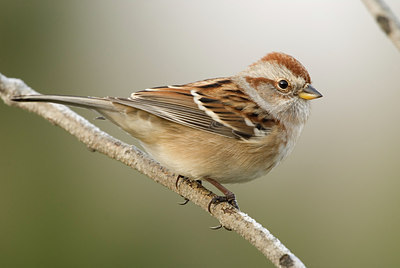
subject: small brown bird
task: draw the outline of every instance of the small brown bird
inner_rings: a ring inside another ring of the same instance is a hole
[[[212,203],[226,201],[238,207],[233,193],[220,184],[223,183],[239,183],[249,181],[266,174],[291,152],[310,113],[310,100],[323,96],[311,85],[311,78],[304,66],[291,56],[281,53],[270,53],[235,76],[229,77],[209,79],[188,84],[156,87],[133,93],[129,98],[111,97],[100,98],[96,97],[81,97],[54,95],[36,95],[14,96],[13,101],[52,102],[94,109],[140,141],[147,152],[155,159],[175,173],[198,180],[206,180],[216,186],[225,196],[214,199]]]

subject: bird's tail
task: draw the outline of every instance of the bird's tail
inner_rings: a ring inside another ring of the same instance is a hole
[[[64,95],[22,95],[18,96],[15,96],[11,99],[14,101],[21,102],[48,102],[69,105],[98,110],[108,110],[115,111],[116,109],[115,105],[113,105],[112,100],[107,98],[89,97],[66,96]]]

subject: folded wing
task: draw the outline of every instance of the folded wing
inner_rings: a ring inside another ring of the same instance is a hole
[[[137,92],[132,94],[130,98],[124,98],[108,97],[113,102],[140,109],[170,121],[201,130],[224,136],[231,138],[248,139],[259,136],[264,136],[268,134],[273,126],[277,123],[268,113],[260,108],[241,91],[236,84],[228,78],[216,78],[183,85],[178,85],[152,88]]]

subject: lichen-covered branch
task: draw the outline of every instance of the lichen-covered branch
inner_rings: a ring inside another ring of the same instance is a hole
[[[378,24],[385,34],[389,37],[396,47],[400,50],[400,23],[394,14],[386,4],[383,0],[362,0],[365,5],[375,19]]]
[[[0,74],[0,96],[7,105],[18,107],[36,113],[52,123],[61,127],[77,138],[91,149],[97,151],[121,162],[135,169],[168,188],[191,201],[208,212],[208,205],[215,194],[206,189],[196,182],[191,180],[180,179],[177,184],[177,174],[173,174],[153,160],[149,156],[133,146],[122,142],[104,132],[65,106],[56,104],[46,103],[34,103],[14,102],[10,100],[12,96],[28,94],[39,94],[18,79],[8,78]],[[266,256],[272,263],[278,267],[305,267],[303,263],[294,255],[276,238],[266,229],[246,214],[237,210],[227,203],[222,203],[211,207],[212,215],[224,226],[236,232],[246,239]]]

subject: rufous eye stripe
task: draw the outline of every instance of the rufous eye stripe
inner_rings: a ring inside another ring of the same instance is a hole
[[[255,88],[259,88],[257,87],[261,84],[269,84],[274,85],[275,83],[276,82],[272,80],[267,78],[261,77],[255,77],[257,78],[251,77],[245,77],[247,83],[251,84],[249,85]]]

